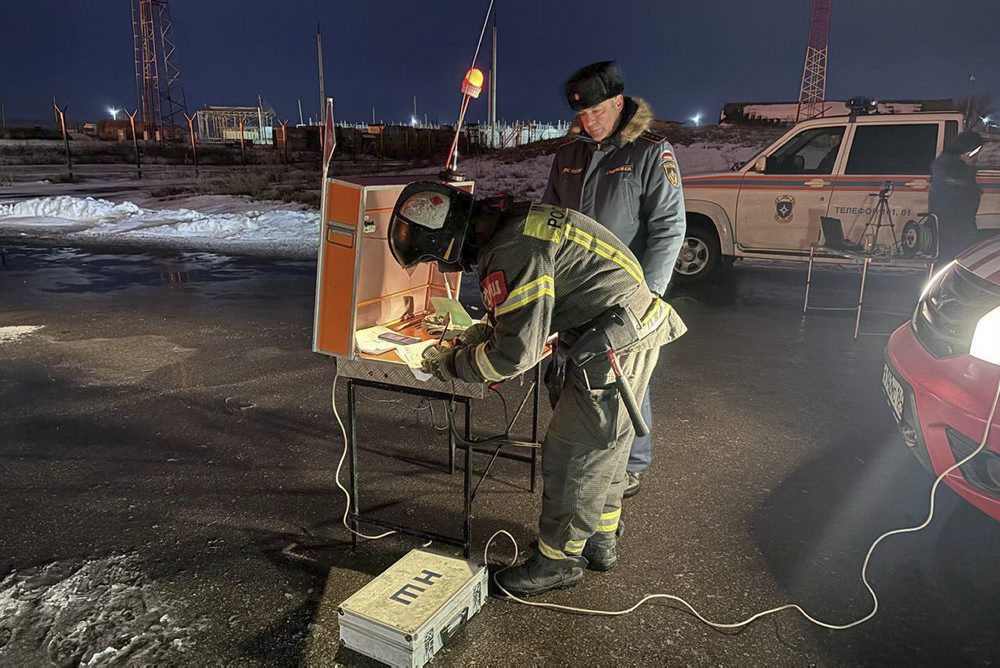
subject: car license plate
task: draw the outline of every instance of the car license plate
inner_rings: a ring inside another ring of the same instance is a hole
[[[893,411],[895,419],[897,423],[901,422],[902,418],[904,402],[904,390],[900,382],[897,380],[887,364],[883,368],[882,386],[888,402]]]

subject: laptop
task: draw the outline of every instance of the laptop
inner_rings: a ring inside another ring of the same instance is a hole
[[[844,236],[841,221],[840,219],[824,216],[820,218],[824,242],[824,246],[835,250],[862,251],[864,247],[860,244],[848,241]]]

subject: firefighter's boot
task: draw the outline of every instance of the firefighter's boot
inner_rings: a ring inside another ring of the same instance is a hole
[[[582,554],[587,560],[589,569],[599,571],[609,571],[614,568],[617,562],[617,537],[615,531],[598,531],[588,539]]]
[[[519,597],[534,596],[550,590],[572,587],[582,580],[587,566],[587,560],[581,556],[568,555],[562,559],[551,559],[536,551],[529,559],[517,566],[501,571],[495,576],[496,582],[508,592]]]

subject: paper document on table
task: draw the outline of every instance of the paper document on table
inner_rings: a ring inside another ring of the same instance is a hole
[[[400,347],[399,345],[379,338],[380,335],[393,332],[389,328],[382,326],[376,326],[365,329],[356,331],[355,337],[356,346],[362,353],[378,355]]]
[[[426,373],[421,370],[421,365],[423,358],[423,352],[429,347],[435,344],[436,340],[430,339],[420,343],[396,348],[396,353],[403,362],[410,368],[414,375],[418,380],[425,381],[430,379],[431,375]]]
[[[450,315],[450,328],[465,328],[471,325],[473,321],[471,317],[461,304],[457,300],[453,299],[437,297],[432,297],[431,301],[436,313],[442,315]]]

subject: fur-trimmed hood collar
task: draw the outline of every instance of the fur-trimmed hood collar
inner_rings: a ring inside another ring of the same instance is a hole
[[[648,130],[654,118],[653,109],[648,103],[640,98],[626,97],[621,120],[618,127],[604,143],[611,143],[622,145],[634,142],[644,132]],[[583,130],[578,120],[574,120],[566,136],[572,138],[578,137],[585,140],[593,141]]]

